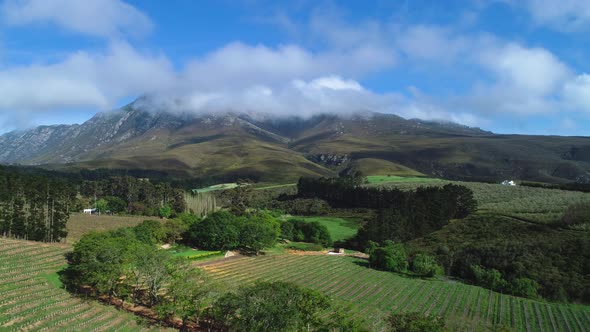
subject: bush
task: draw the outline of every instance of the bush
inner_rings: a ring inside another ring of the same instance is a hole
[[[185,223],[182,219],[171,219],[166,221],[164,225],[166,236],[166,241],[169,243],[174,243],[182,238],[182,234],[186,232],[189,228],[189,224]]]
[[[419,313],[402,313],[398,314],[392,313],[387,319],[389,331],[402,332],[441,332],[445,331],[445,320],[441,317],[435,317],[425,316]]]
[[[410,267],[412,272],[416,273],[418,275],[426,277],[431,277],[435,275],[441,269],[436,262],[435,257],[425,254],[417,254],[412,260]]]
[[[386,241],[387,243],[382,247],[378,247],[372,250],[372,253],[369,258],[369,262],[371,267],[381,270],[395,272],[405,272],[408,267],[407,255],[403,245],[394,243],[390,241]]]
[[[258,252],[264,248],[271,247],[275,244],[278,234],[278,233],[273,224],[261,222],[257,220],[249,220],[242,223],[240,227],[240,249],[247,254],[258,254]]]
[[[237,221],[237,217],[226,211],[220,211],[210,215],[198,224],[193,224],[188,231],[188,239],[190,244],[204,250],[229,250],[238,248],[240,243],[239,238],[239,225]]]
[[[291,240],[299,242],[306,242],[320,244],[325,247],[330,247],[333,243],[331,236],[326,226],[314,221],[315,222],[307,222],[303,220],[292,219],[283,223],[290,223],[293,228],[291,232],[292,235],[290,239]],[[285,228],[288,233],[290,226],[281,226],[281,229]]]
[[[575,204],[568,207],[561,219],[561,224],[564,226],[569,227],[573,226],[586,224],[590,224],[590,203],[578,203],[580,204]]]
[[[504,291],[508,285],[507,281],[502,278],[502,274],[496,269],[486,269],[478,265],[472,265],[471,268],[474,280],[475,280],[476,284],[495,291]]]
[[[305,289],[297,285],[284,282],[259,282],[251,286],[242,287],[235,293],[229,293],[221,297],[213,307],[212,315],[217,321],[222,322],[231,330],[248,332],[271,331],[318,331],[322,326],[321,316],[332,306],[328,297],[316,291]]]
[[[172,209],[169,204],[165,204],[165,205],[159,208],[158,212],[160,217],[165,218],[169,218],[172,214]]]
[[[282,223],[281,224],[281,236],[283,239],[290,240],[292,241],[294,236],[294,227],[293,223],[286,221]]]
[[[538,292],[540,285],[535,281],[531,279],[527,278],[518,278],[510,282],[509,288],[510,294],[517,296],[521,296],[535,299],[539,297]]]
[[[167,233],[166,229],[162,223],[158,221],[154,220],[147,220],[134,227],[133,230],[138,241],[142,243],[154,245],[163,242],[167,237]]]
[[[112,196],[108,196],[103,199],[106,201],[108,210],[113,213],[120,213],[125,211],[127,206],[127,204],[123,199],[116,197]]]
[[[238,216],[226,211],[220,211],[210,215],[199,223],[192,224],[187,233],[187,242],[191,245],[204,250],[227,250],[240,249],[247,253],[257,254],[263,248],[270,247],[274,245],[279,235],[280,229],[279,225],[270,214],[263,212],[246,213],[242,216]]]

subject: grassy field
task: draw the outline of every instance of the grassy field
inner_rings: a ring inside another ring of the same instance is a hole
[[[135,216],[120,216],[98,215],[91,215],[78,213],[74,213],[70,217],[67,224],[68,235],[66,239],[66,242],[71,244],[78,240],[83,235],[92,231],[102,231],[111,230],[123,227],[132,227],[137,225],[145,220],[152,219],[158,219],[157,217]]]
[[[504,295],[481,288],[450,281],[427,280],[408,278],[391,273],[378,271],[365,267],[366,262],[357,258],[322,255],[307,256],[303,255],[274,255],[259,257],[248,257],[204,267],[214,279],[226,287],[234,287],[259,280],[274,281],[288,281],[321,291],[351,306],[357,315],[366,317],[379,316],[389,312],[414,311],[426,314],[446,316],[454,331],[467,330],[484,330],[495,325],[511,326],[517,331],[590,331],[590,307],[584,306],[552,304]]]
[[[368,183],[371,184],[395,183],[436,183],[442,181],[434,178],[420,177],[407,177],[388,175],[371,175],[367,177]]]
[[[297,183],[290,183],[286,184],[280,184],[266,185],[259,187],[255,187],[254,190],[262,190],[273,189],[289,187],[293,187],[297,185]]]
[[[569,205],[576,203],[590,201],[590,193],[520,186],[505,186],[498,184],[492,184],[472,182],[454,182],[438,180],[434,179],[433,181],[415,182],[394,182],[378,184],[373,184],[377,186],[391,188],[397,188],[405,190],[412,190],[420,186],[435,185],[444,185],[448,183],[453,183],[466,186],[472,190],[478,202],[480,211],[490,213],[503,215],[540,223],[552,223],[558,220]]]
[[[355,236],[359,228],[359,224],[357,220],[353,219],[337,217],[332,217],[318,216],[316,217],[293,217],[290,219],[294,219],[303,220],[309,222],[317,222],[327,227],[333,241],[343,241]]]
[[[0,331],[121,331],[160,330],[147,328],[137,325],[135,315],[92,301],[86,301],[72,296],[65,290],[60,288],[61,283],[56,273],[66,264],[64,253],[71,248],[64,245],[12,240],[0,238],[0,306]]]
[[[224,254],[220,251],[207,251],[199,250],[188,248],[171,248],[173,249],[169,249],[173,252],[173,256],[178,257],[182,257],[193,260],[194,259],[208,258],[214,256],[221,256]]]
[[[197,189],[193,189],[193,192],[199,193],[203,193],[215,191],[231,189],[238,187],[238,183],[221,183],[223,184],[218,184],[203,188]]]

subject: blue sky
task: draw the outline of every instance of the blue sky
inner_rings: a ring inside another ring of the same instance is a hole
[[[149,0],[0,0],[0,132],[41,124],[84,122],[97,112],[116,108],[144,95],[143,107],[174,112],[221,112],[230,110],[306,116],[321,112],[348,114],[366,110],[394,113],[405,117],[452,121],[503,133],[585,135],[590,134],[590,36],[590,2],[582,0],[516,0],[310,1],[274,1],[252,0],[235,1]]]

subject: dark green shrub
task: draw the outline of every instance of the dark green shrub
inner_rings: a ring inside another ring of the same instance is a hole
[[[425,316],[419,313],[402,313],[398,314],[392,313],[387,319],[389,330],[393,332],[441,332],[445,331],[445,320],[441,317],[435,317]]]

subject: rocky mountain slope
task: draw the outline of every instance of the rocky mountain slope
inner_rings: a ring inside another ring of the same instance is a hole
[[[510,135],[500,135],[456,124],[404,119],[394,115],[366,113],[353,116],[319,115],[309,118],[279,118],[258,114],[174,114],[163,112],[148,112],[132,104],[120,110],[98,114],[81,125],[42,126],[29,130],[12,132],[0,136],[0,163],[39,165],[61,169],[102,168],[155,170],[181,177],[245,177],[266,181],[292,181],[301,176],[326,176],[339,172],[359,169],[366,173],[381,174],[429,175],[455,179],[466,179],[495,181],[506,178],[553,182],[588,181],[590,172],[590,138]]]

